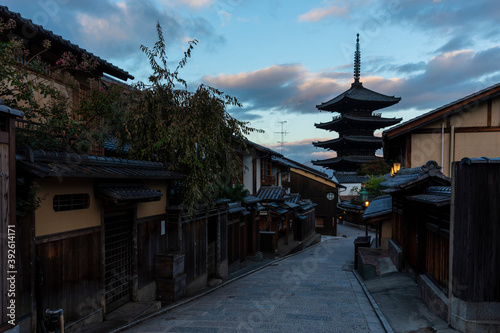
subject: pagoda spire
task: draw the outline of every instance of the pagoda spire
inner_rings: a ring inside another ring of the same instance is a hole
[[[361,61],[360,57],[361,57],[360,51],[359,36],[359,32],[357,35],[356,45],[356,49],[354,57],[354,82],[355,84],[359,84],[360,83],[359,78],[360,80],[360,65]]]

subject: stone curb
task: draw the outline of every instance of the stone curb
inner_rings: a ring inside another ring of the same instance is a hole
[[[362,278],[358,274],[357,270],[352,270],[353,273],[356,278],[361,286],[364,292],[372,306],[376,314],[384,328],[387,333],[394,333],[393,329],[392,329],[384,315],[380,309],[378,305],[371,295],[369,291],[364,283]]]

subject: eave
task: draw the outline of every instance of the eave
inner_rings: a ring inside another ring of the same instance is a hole
[[[316,106],[321,111],[340,112],[345,110],[352,109],[352,106],[359,105],[363,106],[363,109],[368,110],[376,110],[394,105],[399,102],[402,98],[382,94],[363,87],[361,82],[353,83],[350,89],[342,93],[329,101]]]
[[[416,129],[430,124],[434,122],[463,111],[466,111],[471,108],[476,106],[485,101],[500,96],[500,83],[483,90],[433,110],[394,127],[389,130],[383,132],[383,137],[390,139],[403,135]]]
[[[343,126],[352,125],[363,125],[364,128],[368,127],[375,130],[375,129],[382,128],[396,124],[400,122],[403,118],[386,118],[371,116],[373,117],[359,117],[347,115],[342,115],[329,122],[323,123],[315,124],[316,129],[317,128],[333,131]]]
[[[52,44],[51,49],[57,49],[62,53],[66,51],[70,51],[75,54],[78,55],[86,54],[96,59],[99,64],[97,71],[108,74],[125,81],[128,79],[135,79],[132,75],[116,66],[69,41],[60,36],[55,34],[51,31],[47,30],[40,25],[34,23],[30,20],[22,17],[19,13],[12,12],[5,6],[0,6],[0,16],[8,21],[9,19],[13,19],[16,23],[15,33],[18,35],[33,41],[41,45],[42,41],[46,39],[51,41]]]
[[[343,136],[336,139],[328,140],[329,141],[324,141],[312,142],[315,147],[332,149],[335,150],[335,147],[345,144],[359,145],[366,146],[382,146],[382,138],[373,136]]]

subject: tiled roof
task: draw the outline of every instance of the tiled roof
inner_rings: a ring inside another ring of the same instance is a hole
[[[325,141],[323,141],[313,142],[313,145],[319,147],[323,147],[336,144],[339,143],[345,142],[354,143],[361,143],[378,144],[382,144],[382,137],[370,136],[343,136],[338,138]]]
[[[415,201],[431,204],[438,206],[449,205],[451,198],[451,186],[434,186],[427,188],[423,194],[420,194],[409,197],[410,200]]]
[[[444,205],[449,205],[450,203],[450,198],[445,196],[428,194],[418,194],[420,195],[416,195],[409,197],[409,200],[432,204],[439,206]]]
[[[498,158],[494,158],[483,157],[479,158],[463,158],[460,163],[463,164],[468,164],[495,163],[500,163],[500,157]]]
[[[246,208],[241,205],[241,202],[234,202],[228,204],[228,213],[231,214],[241,213],[241,214],[245,215],[249,213]]]
[[[302,205],[301,203],[300,210],[305,211],[309,210],[317,206],[318,205],[317,203],[309,202],[304,202]]]
[[[364,207],[362,205],[353,203],[350,201],[343,201],[338,205],[340,209],[351,210],[359,211],[364,209]]]
[[[283,155],[271,149],[253,142],[246,139],[244,139],[247,145],[254,148],[259,151],[271,154],[271,156],[281,156]]]
[[[286,204],[298,204],[298,203],[300,199],[300,194],[298,193],[292,193],[288,195],[286,200],[285,201]]]
[[[51,31],[45,29],[40,25],[34,23],[30,20],[24,18],[18,13],[13,12],[8,9],[8,7],[0,5],[0,16],[7,20],[12,19],[16,21],[18,26],[15,28],[24,31],[33,31],[29,34],[34,38],[51,40],[53,44],[53,48],[55,48],[54,42],[58,44],[62,47],[70,50],[79,54],[86,54],[96,59],[102,67],[102,71],[123,80],[134,79],[134,77],[127,72],[85,50],[58,35],[55,34]],[[27,34],[22,34],[23,38],[26,38]]]
[[[338,157],[322,160],[313,161],[311,162],[315,165],[326,167],[333,169],[335,169],[335,165],[340,165],[357,164],[368,163],[373,161],[378,158],[375,156],[341,156],[343,157]]]
[[[326,179],[332,181],[328,176],[327,174],[313,168],[307,166],[295,161],[289,159],[282,156],[272,156],[272,160],[280,164],[297,169],[299,169],[310,173],[315,175]]]
[[[400,98],[395,97],[382,94],[363,87],[361,83],[356,84],[354,83],[351,88],[337,96],[329,101],[316,106],[319,110],[330,111],[337,111],[341,108],[343,108],[347,101],[352,101],[356,102],[369,103],[373,106],[372,110],[376,110],[382,108],[390,106],[399,102]]]
[[[141,161],[117,158],[97,156],[73,153],[64,153],[52,151],[36,150],[25,149],[16,154],[17,163],[20,168],[39,177],[66,177],[89,178],[139,179],[184,179],[185,176],[176,172],[169,171],[166,164],[158,162]]]
[[[283,200],[286,194],[284,190],[281,186],[261,186],[256,196],[262,200]]]
[[[365,176],[358,175],[357,172],[344,172],[338,171],[333,174],[339,183],[343,184],[358,183],[362,183],[368,180],[368,178],[365,174]]]
[[[395,192],[410,186],[427,178],[431,177],[434,179],[438,179],[440,183],[445,184],[451,184],[451,179],[443,175],[441,171],[441,167],[434,161],[428,161],[426,164],[420,167],[404,169],[399,170],[397,174],[393,178],[389,174],[385,175],[385,181],[379,185],[387,189],[382,191],[385,193],[390,193]]]
[[[0,113],[2,113],[10,115],[17,117],[22,118],[24,117],[24,113],[16,109],[14,109],[4,105],[4,102],[1,98],[0,101]]]
[[[160,191],[154,190],[142,185],[122,184],[112,184],[108,185],[98,185],[96,191],[99,196],[109,199],[116,202],[122,202],[137,201],[141,202],[156,201],[160,199],[164,194]]]
[[[389,195],[385,195],[383,196],[377,197],[372,201],[371,201],[369,205],[366,209],[363,215],[364,220],[374,217],[382,216],[383,215],[392,213],[392,197]]]
[[[340,126],[349,125],[362,125],[366,128],[376,129],[381,128],[399,123],[403,118],[385,118],[373,116],[369,117],[361,117],[344,114],[334,118],[328,122],[315,124],[315,127],[322,129],[330,130],[330,131],[334,130]]]
[[[261,199],[257,197],[251,195],[247,195],[249,196],[244,197],[243,202],[246,204],[253,204],[261,202]]]

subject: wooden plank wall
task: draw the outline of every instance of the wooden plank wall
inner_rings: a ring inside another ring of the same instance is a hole
[[[447,238],[446,232],[442,231],[441,232],[437,226],[427,224],[426,241],[426,247],[425,270],[427,274],[428,274],[447,292],[449,276],[449,234]]]
[[[190,221],[182,225],[182,250],[185,255],[185,264],[186,282],[188,283],[207,272],[207,252],[208,248],[207,239],[207,219],[205,218]]]
[[[246,224],[247,232],[246,230],[247,238],[247,248],[246,255],[251,256],[255,256],[259,250],[259,220],[260,220],[258,212],[253,211],[251,214],[246,216]]]
[[[455,186],[453,251],[452,256],[453,264],[452,291],[454,295],[464,301],[477,302],[500,302],[500,184],[500,163],[454,163],[454,172]]]
[[[167,251],[167,239],[168,233],[166,228],[165,230],[165,234],[161,236],[161,220],[165,221],[165,216],[161,215],[144,219],[137,220],[138,254],[138,285],[140,289],[155,281],[154,262],[154,255]]]
[[[313,233],[315,232],[315,209],[312,209],[302,214],[306,215],[306,219],[302,220],[301,223],[301,233],[299,241],[300,240],[304,240]]]
[[[228,266],[235,262],[240,258],[240,221],[239,214],[237,215],[233,214],[229,216],[228,229]]]
[[[228,241],[227,243],[228,235],[228,218],[226,213],[223,213],[218,215],[220,228],[220,243],[219,262],[221,262],[227,259],[228,247]]]
[[[38,278],[41,283],[41,304],[37,304],[39,309],[64,309],[65,323],[70,323],[91,313],[101,307],[101,297],[103,293],[101,260],[102,256],[101,243],[101,227],[96,227],[63,234],[58,237],[54,236],[36,239],[36,255],[39,260],[40,274]]]

